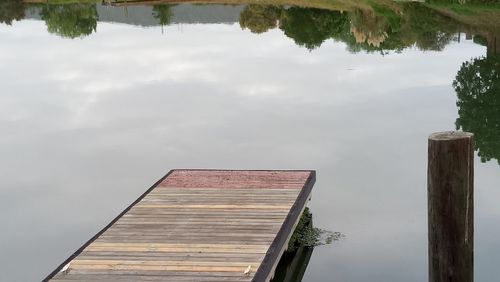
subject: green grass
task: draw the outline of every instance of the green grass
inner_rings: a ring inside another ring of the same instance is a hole
[[[495,3],[486,5],[474,4],[452,4],[434,3],[429,3],[424,5],[452,18],[465,25],[473,27],[494,30],[500,28],[500,3]]]
[[[472,15],[481,13],[486,12],[500,12],[500,2],[494,3],[481,4],[477,3],[463,4],[454,3],[436,2],[432,1],[426,4],[427,6],[437,8],[446,9],[450,10],[462,15]]]
[[[94,3],[98,4],[102,3],[102,0],[27,0],[24,2],[28,3],[47,4],[80,4],[78,3],[85,4]]]

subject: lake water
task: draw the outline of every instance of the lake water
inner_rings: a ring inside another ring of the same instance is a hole
[[[80,5],[64,6],[24,4],[0,25],[0,281],[39,281],[44,277],[169,170],[175,168],[282,169],[317,169],[317,180],[310,205],[316,227],[344,233],[347,237],[330,245],[315,248],[302,281],[427,281],[427,136],[435,131],[462,129],[476,133],[477,141],[475,187],[475,280],[486,282],[498,281],[500,252],[500,96],[498,27],[470,26],[416,4],[385,8],[353,7],[337,11],[287,6],[206,5],[136,6]]]

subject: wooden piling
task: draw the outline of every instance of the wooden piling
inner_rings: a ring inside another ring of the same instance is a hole
[[[473,160],[474,144],[473,134],[464,132],[438,132],[430,135],[428,141],[428,240],[429,270],[429,282],[473,282],[473,231],[474,227],[473,202],[473,184],[474,164]]]

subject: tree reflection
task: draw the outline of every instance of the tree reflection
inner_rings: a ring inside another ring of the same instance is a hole
[[[19,0],[0,0],[0,23],[5,23],[9,25],[11,25],[13,21],[17,20],[18,21],[23,19],[25,15],[25,5],[23,1]]]
[[[494,55],[474,59],[463,64],[458,72],[453,85],[456,91],[458,98],[457,106],[459,116],[456,121],[456,125],[457,129],[474,133],[477,150],[482,162],[488,161],[494,158],[500,163],[500,55],[494,53]]]
[[[266,32],[270,29],[276,28],[281,17],[283,9],[277,6],[271,5],[261,5],[251,4],[246,6],[242,12],[241,11],[239,22],[242,29],[248,28],[252,32],[257,34]]]
[[[429,50],[440,51],[455,38],[459,28],[467,29],[467,25],[462,24],[451,18],[452,11],[448,11],[444,8],[437,9],[431,5],[411,2],[396,3],[376,0],[367,2],[362,5],[353,2],[346,7],[346,11],[290,6],[265,5],[253,4],[247,5],[240,14],[239,23],[242,29],[248,29],[254,33],[260,34],[272,29],[278,28],[298,45],[311,50],[319,47],[326,41],[330,39],[345,43],[348,51],[355,52],[364,51],[386,53],[392,51],[398,52],[410,47],[416,47],[422,50]],[[49,32],[70,38],[83,37],[96,31],[98,16],[96,4],[71,3],[61,4],[26,4],[29,9],[33,9],[34,14],[39,14],[46,22]],[[9,24],[24,17],[25,5],[22,0],[0,0],[0,21]],[[163,26],[171,24],[172,15],[171,4],[158,4],[152,6],[152,15],[145,15],[146,21]],[[500,38],[496,36],[496,40],[489,40],[488,50],[494,50],[500,48]],[[470,17],[482,24],[478,17]],[[500,21],[490,20],[500,25]],[[130,19],[119,19],[125,22]],[[308,2],[303,3],[306,7]]]
[[[388,35],[388,22],[386,18],[377,15],[374,10],[364,9],[357,9],[351,13],[351,26],[350,30],[356,40],[356,43],[361,44],[366,43],[371,46],[378,48],[387,39]],[[400,18],[396,17],[399,23]]]
[[[274,28],[279,27],[287,37],[293,39],[296,44],[311,49],[319,48],[326,40],[331,39],[346,43],[347,49],[353,52],[365,51],[372,52],[377,51],[383,53],[390,51],[400,51],[411,46],[415,46],[422,50],[441,50],[453,39],[458,31],[459,24],[453,20],[419,3],[411,3],[401,4],[396,11],[393,7],[384,6],[373,3],[371,7],[357,8],[347,12],[336,11],[312,8],[292,7],[289,8],[269,5],[261,5],[253,4],[246,7],[240,15],[240,25],[243,29],[247,28],[254,33],[262,33]]]
[[[170,24],[172,15],[171,10],[171,6],[167,4],[160,4],[162,5],[157,5],[153,6],[153,14],[154,18],[158,19],[161,26],[169,25]]]
[[[284,31],[285,35],[294,40],[296,44],[303,46],[309,49],[313,49],[319,47],[326,40],[344,32],[348,25],[349,20],[347,16],[338,11],[333,11],[310,8],[305,8],[293,7],[288,9],[287,9],[280,24],[280,29]]]
[[[455,21],[425,6],[420,5],[417,3],[407,3],[405,7],[405,13],[408,18],[408,25],[403,32],[412,36],[410,40],[416,43],[416,46],[423,50],[441,51],[452,40],[459,29],[459,24]]]
[[[92,4],[72,4],[70,5],[46,5],[42,8],[41,15],[42,19],[46,22],[47,28],[50,33],[58,34],[63,37],[72,38],[82,37],[91,34],[96,31],[98,16],[96,6]]]

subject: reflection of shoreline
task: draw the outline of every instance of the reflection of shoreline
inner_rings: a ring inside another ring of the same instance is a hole
[[[171,13],[170,24],[183,23],[181,24],[199,23],[203,24],[222,23],[231,24],[238,23],[240,14],[245,6],[231,6],[217,5],[201,6],[182,4],[170,7]],[[119,8],[115,7],[111,8],[97,3],[96,7],[98,18],[98,22],[121,23],[146,27],[161,26],[160,19],[155,18],[153,10],[154,6],[138,6],[127,9],[123,7]],[[25,19],[33,19],[42,20],[41,11],[42,7],[30,7],[27,11]]]
[[[407,1],[391,2],[380,0],[369,1],[363,0],[259,0],[94,0],[84,2],[90,4],[99,4],[116,7],[133,7],[144,6],[189,4],[198,5],[253,5],[296,6],[296,7],[324,9],[332,11],[346,11],[351,12],[357,10],[372,10],[376,8],[390,9],[399,14],[403,5],[410,4],[416,4],[424,6],[436,13],[467,26],[482,29],[491,27],[500,28],[500,9],[497,5],[491,7],[485,4],[483,9],[477,9],[478,5],[458,5],[461,12],[454,11],[454,6],[448,7],[425,3],[425,1]],[[59,4],[63,3],[70,4],[75,4],[80,2],[77,0],[21,0],[25,3],[30,4],[45,4],[49,3]]]
[[[263,5],[294,6],[308,8],[314,8],[341,11],[347,11],[359,8],[369,8],[370,6],[362,0],[301,0],[220,0],[135,0],[131,1],[121,0],[117,1],[113,0],[97,0],[92,3],[95,4],[104,4],[117,7],[125,7],[129,6],[133,7],[138,6],[171,5],[183,4],[206,5],[248,5],[252,4]],[[48,0],[23,0],[24,3],[33,4],[46,4]],[[69,3],[76,3],[79,1],[75,0],[76,1],[66,1]]]
[[[239,22],[242,29],[248,29],[255,34],[278,28],[298,45],[311,50],[320,47],[327,39],[346,43],[348,50],[352,52],[364,51],[385,53],[415,47],[421,50],[441,50],[451,42],[460,38],[456,35],[462,32],[470,34],[479,34],[486,39],[489,53],[498,51],[499,39],[491,35],[494,28],[484,30],[465,25],[421,3],[396,3],[380,5],[374,2],[369,6],[362,7],[363,1],[354,2],[344,10],[321,9],[279,5],[219,5],[169,4],[153,5],[159,3],[179,3],[179,1],[110,1],[111,5],[103,5],[104,0],[98,3],[57,5],[29,4],[20,4],[25,7],[24,17],[30,19],[38,19],[46,21],[48,31],[68,38],[84,37],[96,31],[97,22],[123,23],[147,27],[174,24],[186,24],[197,23],[208,24],[219,23],[234,24]],[[282,3],[295,3],[321,6],[327,0],[317,0],[309,2],[295,0]],[[346,2],[338,1],[328,1],[331,7],[344,7]],[[199,1],[199,3],[227,3],[232,1],[218,1]],[[253,1],[233,1],[233,3],[248,3]],[[185,3],[198,3],[191,1],[185,1]]]

